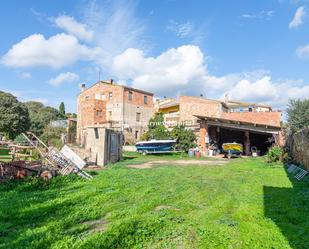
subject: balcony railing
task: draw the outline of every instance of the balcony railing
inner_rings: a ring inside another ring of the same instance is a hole
[[[180,114],[179,112],[172,112],[170,113],[164,114],[164,117],[173,118],[179,118]]]

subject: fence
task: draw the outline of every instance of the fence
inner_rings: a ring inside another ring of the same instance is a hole
[[[308,171],[309,169],[309,128],[308,128],[300,130],[296,133],[288,135],[287,138],[286,142],[286,146],[290,154],[297,163],[303,164],[306,168]]]

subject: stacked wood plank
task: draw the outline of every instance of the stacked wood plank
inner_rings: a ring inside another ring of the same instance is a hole
[[[86,172],[80,169],[76,164],[66,157],[59,151],[55,148],[51,147],[49,147],[42,142],[39,138],[29,131],[27,134],[23,133],[24,136],[31,146],[34,146],[35,148],[40,154],[44,160],[44,163],[48,166],[50,170],[56,170],[59,174],[63,175],[67,175],[71,173],[75,173],[82,177],[87,179],[91,179],[93,177]]]

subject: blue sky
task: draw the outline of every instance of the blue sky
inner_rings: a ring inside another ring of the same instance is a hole
[[[180,0],[102,1],[71,0],[63,1],[21,1],[13,0],[1,3],[0,56],[0,90],[8,91],[16,95],[21,101],[36,100],[57,107],[61,101],[65,102],[68,111],[76,111],[76,96],[79,92],[79,86],[82,82],[89,86],[98,80],[98,72],[101,71],[101,79],[112,78],[121,83],[154,92],[157,97],[168,96],[174,97],[180,94],[203,95],[209,98],[221,98],[227,93],[231,98],[270,104],[277,108],[284,109],[289,98],[304,98],[309,96],[309,76],[308,72],[309,60],[309,2],[300,0],[230,1],[190,1]]]

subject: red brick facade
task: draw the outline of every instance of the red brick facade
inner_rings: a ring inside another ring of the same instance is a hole
[[[220,118],[236,121],[244,122],[248,122],[258,124],[265,125],[281,127],[281,112],[277,112],[273,111],[275,112],[245,112],[221,113]]]
[[[80,93],[77,98],[77,142],[82,143],[82,130],[89,126],[101,126],[108,127],[124,131],[125,132],[126,130],[129,137],[131,132],[135,138],[140,136],[143,131],[147,127],[147,123],[153,113],[153,94],[141,90],[135,89],[120,85],[114,84],[110,82],[105,82],[101,81]],[[140,120],[137,120],[137,115],[139,116]]]

